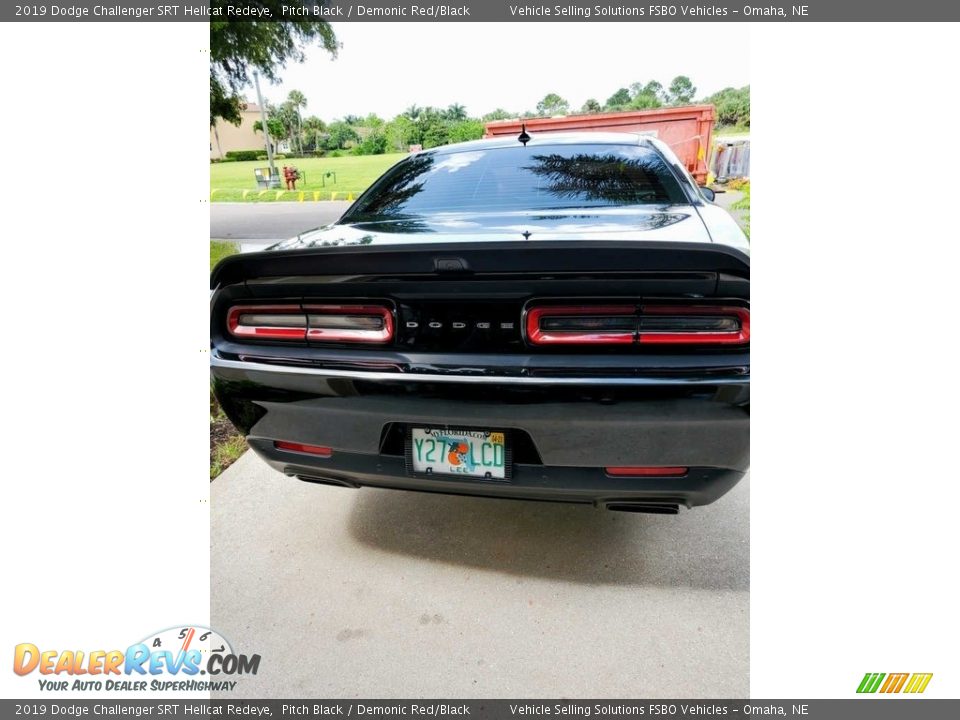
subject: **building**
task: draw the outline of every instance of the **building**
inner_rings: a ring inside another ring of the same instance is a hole
[[[210,158],[215,159],[223,159],[227,152],[242,150],[258,150],[265,153],[264,139],[262,133],[254,131],[253,127],[255,122],[261,121],[260,107],[256,104],[247,102],[241,111],[241,124],[237,126],[218,118],[215,125],[210,132]]]

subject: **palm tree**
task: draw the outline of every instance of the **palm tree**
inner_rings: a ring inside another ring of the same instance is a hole
[[[581,113],[598,113],[602,111],[602,107],[598,101],[593,98],[591,98],[585,101],[581,109]]]
[[[297,143],[299,150],[299,154],[303,155],[302,136],[302,122],[301,109],[306,109],[307,105],[307,100],[303,93],[295,89],[289,92],[287,100],[290,105],[293,109],[296,117],[297,127]]]
[[[449,120],[458,121],[466,119],[467,115],[465,107],[457,103],[453,103],[447,107],[446,115]]]

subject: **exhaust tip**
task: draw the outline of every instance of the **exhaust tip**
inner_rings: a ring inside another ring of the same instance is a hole
[[[605,504],[606,509],[612,511],[638,513],[661,514],[675,515],[679,513],[679,508],[678,504],[664,503],[630,502],[613,502]]]
[[[304,475],[297,474],[296,478],[304,482],[354,489],[359,489],[360,485],[348,480],[338,478]]]

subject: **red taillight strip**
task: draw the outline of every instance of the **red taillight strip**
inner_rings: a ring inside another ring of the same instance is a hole
[[[299,305],[257,305],[255,306],[234,306],[229,310],[227,318],[227,326],[230,333],[238,337],[264,339],[299,340],[305,339],[307,328],[307,317]],[[279,327],[256,325],[240,325],[240,317],[245,314],[272,315],[302,315],[303,327]]]
[[[599,305],[597,306],[545,306],[528,309],[525,326],[527,337],[530,342],[537,345],[556,344],[633,344],[635,336],[634,331],[601,332],[589,333],[545,331],[540,328],[540,320],[544,317],[567,316],[635,316],[637,307],[633,305]]]
[[[750,334],[750,323],[749,310],[741,307],[713,306],[674,306],[644,305],[640,315],[690,315],[713,316],[737,316],[740,327],[736,332],[639,332],[639,341],[642,344],[745,344],[749,342]]]
[[[687,475],[688,467],[663,467],[641,466],[623,466],[621,467],[605,467],[605,473],[611,476],[636,477],[656,477],[679,476]]]
[[[691,305],[663,305],[649,304],[641,307],[622,305],[541,306],[527,309],[525,328],[528,341],[533,345],[566,344],[572,345],[599,344],[721,345],[744,345],[749,343],[750,335],[749,309],[735,306]],[[639,326],[633,331],[624,330],[584,332],[543,329],[541,323],[542,318],[559,316],[635,317]],[[658,330],[643,330],[643,318],[651,316],[663,317],[676,316],[695,316],[737,318],[737,330],[705,331],[676,329]]]
[[[362,305],[330,304],[326,305],[248,305],[231,307],[227,315],[227,326],[229,333],[240,338],[286,340],[312,340],[326,342],[387,343],[393,339],[395,326],[392,312],[388,307],[380,305]],[[342,327],[323,327],[323,316],[337,317]],[[361,318],[375,318],[380,321],[377,328],[362,327]],[[260,324],[246,324],[241,322],[245,316],[258,316]],[[270,316],[277,316],[277,324],[264,324],[271,321]],[[356,327],[350,327],[350,318],[357,318]]]
[[[354,342],[385,343],[391,341],[394,335],[394,326],[393,315],[389,308],[378,305],[305,305],[303,309],[308,317],[328,315],[333,316],[357,316],[378,317],[382,319],[383,325],[378,329],[338,328],[311,327],[308,319],[307,339],[312,340],[334,342]]]
[[[304,453],[322,457],[331,457],[333,452],[332,448],[284,441],[275,441],[274,446],[278,449],[286,451]]]

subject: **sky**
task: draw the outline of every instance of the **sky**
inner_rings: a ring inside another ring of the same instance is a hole
[[[455,102],[465,106],[470,116],[480,116],[499,107],[512,112],[531,111],[548,92],[559,93],[576,110],[591,96],[602,103],[619,88],[654,79],[666,85],[677,75],[688,75],[697,88],[697,99],[729,86],[740,87],[748,84],[748,25],[737,23],[368,23],[334,23],[335,31],[343,46],[335,60],[317,46],[308,47],[304,64],[289,64],[280,72],[281,84],[261,83],[264,98],[279,104],[291,89],[301,90],[309,101],[304,115],[316,115],[327,121],[350,114],[363,116],[371,112],[389,120],[411,105],[446,107]],[[252,87],[247,98],[256,100]]]

